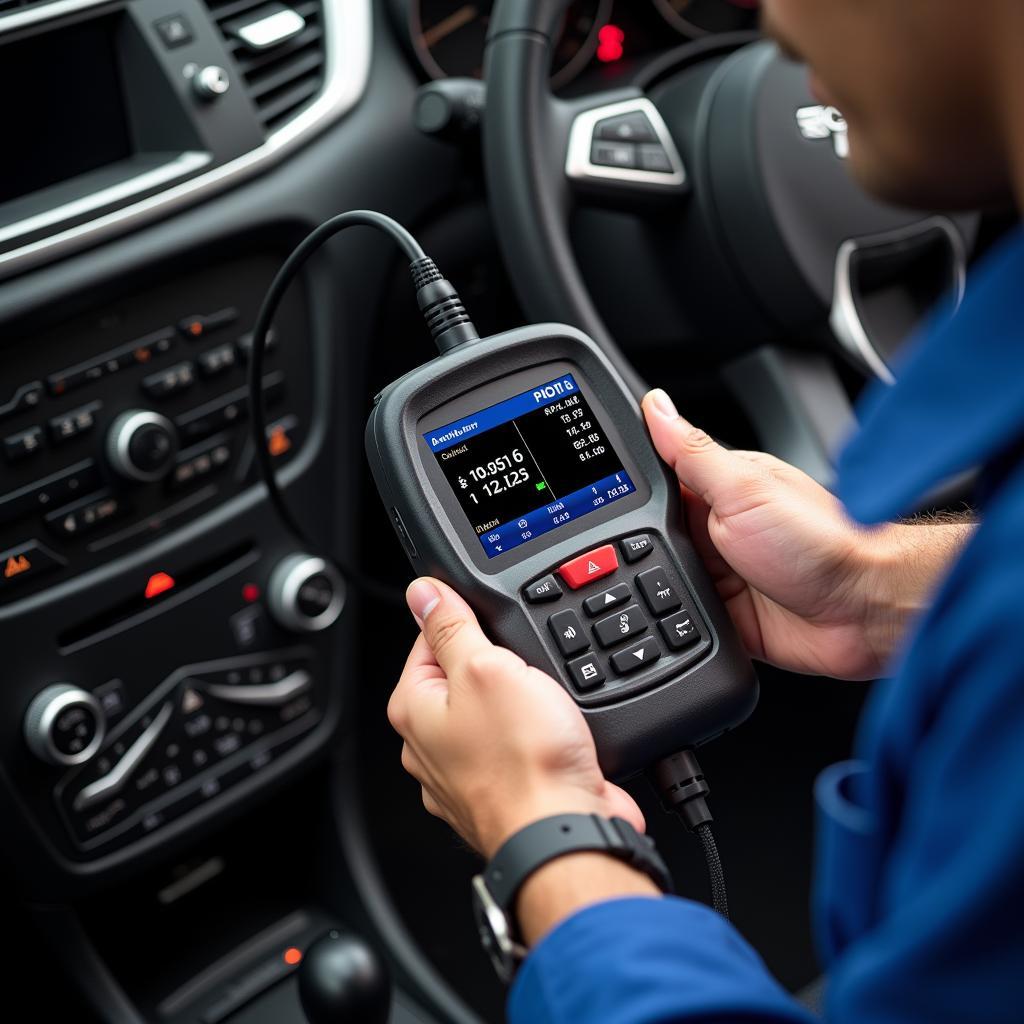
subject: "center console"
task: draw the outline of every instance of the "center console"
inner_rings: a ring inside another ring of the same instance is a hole
[[[344,581],[318,554],[296,550],[270,513],[256,475],[245,372],[258,305],[280,258],[269,252],[224,263],[159,284],[45,330],[14,338],[3,347],[4,383],[0,403],[0,624],[6,643],[0,764],[6,783],[2,797],[50,859],[72,873],[98,873],[185,832],[302,760],[328,736],[333,717],[331,655],[323,632],[337,621],[345,601]],[[311,472],[323,454],[316,422],[316,360],[303,295],[296,288],[275,322],[263,382],[268,424],[265,442],[294,500],[320,519],[331,511]],[[12,855],[37,854],[18,843]]]

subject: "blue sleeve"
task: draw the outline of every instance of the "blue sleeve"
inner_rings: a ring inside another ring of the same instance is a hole
[[[509,1024],[664,1024],[668,1022],[698,1022],[712,1024],[809,1024],[814,1020],[773,979],[758,956],[730,924],[704,905],[676,898],[632,898],[603,902],[582,910],[560,924],[537,945],[521,969],[508,999]]]
[[[883,828],[891,837],[874,898],[876,925],[846,948],[829,973],[827,1019],[834,1024],[905,1024],[918,1021],[1017,1024],[1024,1019],[1024,924],[1024,662],[1021,658],[1024,617],[1020,580],[1024,577],[1024,547],[1009,535],[996,535],[977,575],[984,585],[957,587],[954,599],[942,602],[923,643],[909,657],[906,673],[891,690],[884,738],[876,755],[882,777],[892,780],[883,807]],[[1006,525],[1017,533],[1020,516]]]

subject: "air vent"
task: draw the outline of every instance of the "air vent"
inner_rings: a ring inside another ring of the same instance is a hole
[[[264,0],[205,0],[241,75],[265,130],[271,132],[293,118],[313,101],[323,88],[326,62],[322,4],[330,0],[301,0],[290,5]],[[264,33],[258,41],[245,29],[259,23],[273,25],[281,21],[301,27],[278,42]]]

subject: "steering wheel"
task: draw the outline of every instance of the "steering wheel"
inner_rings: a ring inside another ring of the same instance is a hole
[[[561,24],[567,0],[497,0],[490,24],[485,64],[484,153],[492,211],[510,274],[524,308],[534,319],[566,321],[583,329],[600,344],[638,395],[645,388],[609,329],[607,311],[635,318],[675,310],[696,344],[713,341],[730,384],[769,448],[827,483],[831,479],[833,449],[852,425],[849,400],[822,345],[842,352],[867,374],[893,381],[892,358],[898,344],[940,295],[962,296],[967,257],[977,232],[977,218],[930,215],[886,205],[867,196],[846,172],[847,127],[839,111],[818,104],[810,94],[804,70],[782,57],[774,45],[749,34],[714,37],[680,47],[646,70],[633,87],[567,100],[553,96],[549,83],[552,43]],[[591,220],[586,254],[575,248],[570,226],[580,210],[611,207],[636,221],[628,246],[593,234],[608,218]],[[603,316],[578,258],[596,250],[611,266],[602,276]]]

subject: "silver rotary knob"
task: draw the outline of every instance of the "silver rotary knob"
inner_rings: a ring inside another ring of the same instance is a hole
[[[161,479],[170,470],[178,449],[177,433],[171,421],[159,413],[149,410],[129,410],[116,418],[110,428],[107,438],[107,456],[111,466],[120,476],[139,482],[151,482]]]
[[[270,576],[267,597],[271,613],[278,624],[287,629],[298,632],[315,632],[328,628],[338,619],[344,604],[345,594],[345,583],[338,571],[322,558],[303,553],[296,553],[285,558],[275,567]]]
[[[30,750],[43,761],[53,765],[68,766],[80,764],[90,759],[102,745],[106,731],[105,715],[97,699],[87,691],[68,683],[56,683],[45,688],[33,699],[26,712],[24,723],[24,735]]]
[[[230,86],[230,79],[227,71],[222,67],[215,65],[208,65],[197,70],[192,78],[193,89],[199,98],[207,102],[214,100],[226,93]]]

